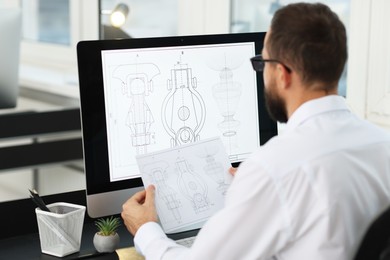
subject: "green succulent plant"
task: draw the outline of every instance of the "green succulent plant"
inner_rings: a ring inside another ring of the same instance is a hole
[[[95,225],[97,226],[99,235],[106,236],[115,235],[119,226],[121,225],[121,222],[119,217],[115,217],[111,216],[110,218],[105,218],[107,219],[101,218],[95,221]]]

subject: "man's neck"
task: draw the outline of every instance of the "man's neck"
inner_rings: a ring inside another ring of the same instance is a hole
[[[337,95],[337,87],[332,89],[331,91],[326,91],[322,88],[312,85],[314,86],[302,87],[296,88],[293,93],[290,93],[293,95],[289,95],[287,101],[286,99],[286,104],[287,108],[288,118],[290,118],[293,113],[304,103],[308,101],[327,96],[332,95]]]

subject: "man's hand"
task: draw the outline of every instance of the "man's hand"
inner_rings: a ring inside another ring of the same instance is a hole
[[[123,204],[122,209],[123,209],[121,215],[124,221],[124,223],[129,232],[134,236],[140,227],[144,224],[150,221],[157,222],[157,214],[155,204],[155,188],[152,184],[146,188],[148,189],[136,193]]]
[[[238,168],[232,167],[229,168],[229,173],[233,176],[235,176],[236,172],[237,172]]]

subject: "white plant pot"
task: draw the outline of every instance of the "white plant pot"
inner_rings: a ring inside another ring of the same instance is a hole
[[[93,239],[93,243],[94,245],[96,250],[101,253],[108,253],[112,252],[116,250],[118,245],[119,245],[120,239],[118,234],[116,232],[115,235],[107,236],[103,236],[97,233],[96,232]]]

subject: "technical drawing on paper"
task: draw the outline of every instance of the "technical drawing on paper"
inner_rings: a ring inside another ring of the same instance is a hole
[[[218,188],[217,188],[224,196],[229,186],[229,184],[226,179],[225,176],[226,173],[222,163],[216,161],[215,155],[216,155],[218,151],[218,147],[214,146],[203,147],[205,148],[200,152],[202,153],[198,153],[198,156],[205,159],[206,163],[206,164],[203,168],[207,176],[211,178],[212,180],[218,184]]]
[[[228,169],[231,165],[223,144],[220,138],[209,138],[192,143],[159,151],[137,156],[136,158],[143,182],[145,186],[152,184],[156,186],[156,201],[155,201],[162,226],[165,232],[177,232],[201,227],[206,220],[213,214],[223,207],[224,199],[224,194],[221,188],[229,184],[232,178],[228,172]],[[210,157],[204,154],[204,150],[214,159],[207,161]],[[219,173],[224,173],[226,178],[217,176]],[[210,147],[216,147],[216,149],[210,149]],[[217,168],[220,170],[217,174]],[[198,156],[201,154],[205,156]]]
[[[152,182],[158,187],[156,196],[163,201],[165,205],[167,210],[171,211],[175,220],[179,223],[181,222],[181,215],[178,209],[182,206],[180,202],[177,197],[177,192],[171,187],[167,183],[167,174],[166,170],[169,165],[165,162],[161,161],[147,165],[142,169],[150,176]]]
[[[188,64],[184,64],[180,61],[175,64],[173,69],[171,69],[171,77],[167,83],[168,94],[165,98],[162,105],[162,120],[164,128],[171,138],[171,147],[189,143],[200,140],[200,136],[199,134],[205,123],[206,113],[205,104],[201,96],[197,90],[197,78],[192,76],[192,69],[188,67]]]
[[[177,158],[175,165],[176,165],[176,170],[179,174],[178,179],[178,186],[180,190],[184,197],[190,201],[195,213],[198,213],[209,209],[209,200],[207,196],[208,188],[205,183],[202,179],[197,173],[192,170],[187,160],[183,158]]]
[[[154,122],[154,119],[150,109],[146,101],[146,97],[153,91],[153,79],[161,73],[159,69],[154,63],[141,63],[137,64],[131,64],[119,65],[113,72],[113,77],[121,81],[123,95],[130,99],[126,121],[126,125],[130,128],[131,134],[132,146],[136,148],[136,154],[143,154],[147,152],[147,146],[151,144],[151,136],[152,134],[150,130],[151,126]]]

